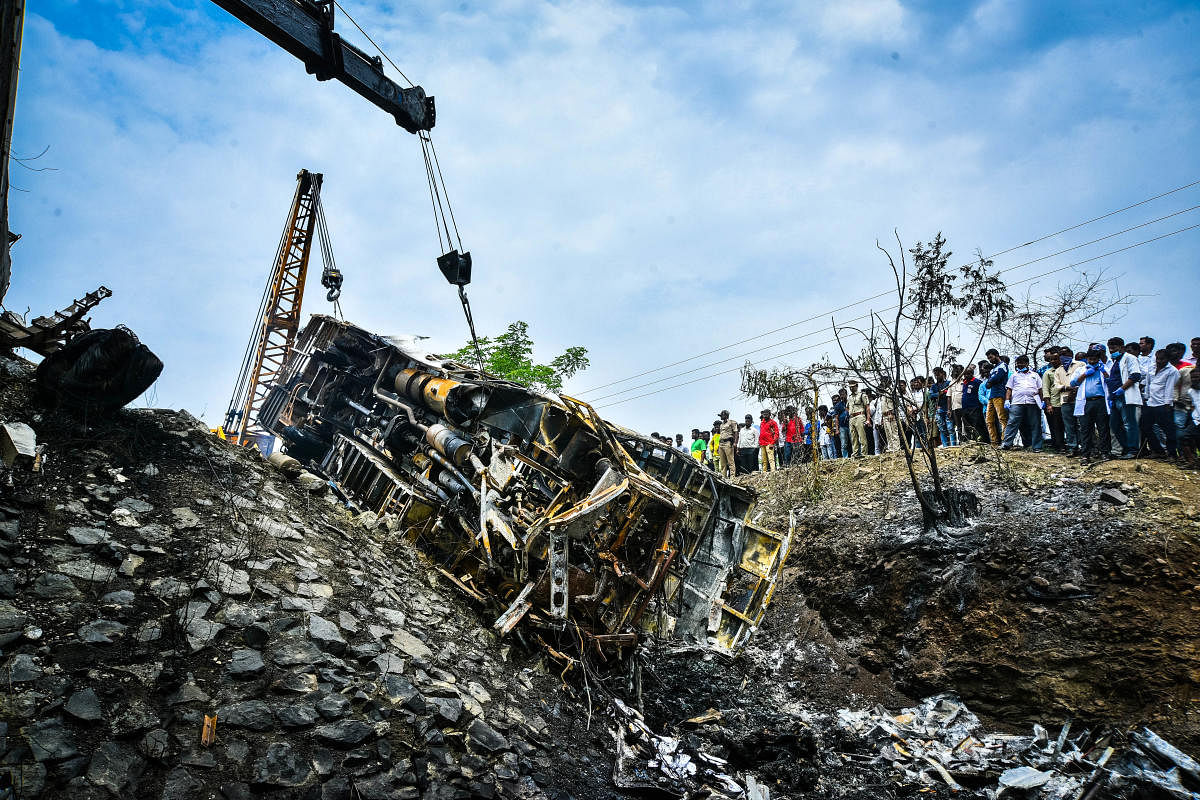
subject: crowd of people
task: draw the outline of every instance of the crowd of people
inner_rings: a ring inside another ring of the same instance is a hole
[[[1188,469],[1200,468],[1200,369],[1200,337],[1192,338],[1189,349],[1179,341],[1157,349],[1155,339],[1147,336],[1128,342],[1118,336],[1078,351],[1066,346],[1047,346],[1038,365],[1032,353],[1010,357],[992,348],[978,364],[939,366],[895,389],[889,376],[874,376],[869,387],[852,377],[826,403],[802,412],[791,404],[778,413],[763,408],[757,419],[748,413],[740,423],[723,410],[709,428],[692,428],[690,439],[652,434],[654,438],[691,456],[726,476],[774,470],[814,458],[860,458],[906,448],[951,447],[976,440],[1004,449],[1053,450],[1088,462],[1142,457],[1168,459]]]

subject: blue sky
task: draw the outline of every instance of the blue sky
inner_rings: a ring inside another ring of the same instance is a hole
[[[535,2],[389,3],[349,0],[344,5],[410,77],[438,98],[436,141],[465,243],[475,256],[473,307],[482,333],[526,319],[545,359],[576,343],[588,347],[593,367],[568,385],[612,419],[644,430],[681,431],[709,422],[718,408],[751,409],[730,374],[623,403],[598,386],[817,314],[886,289],[891,278],[873,244],[898,228],[906,243],[944,232],[956,254],[992,253],[1199,179],[1200,11],[1196,3],[902,2],[765,3]],[[104,283],[116,293],[95,312],[94,325],[129,324],[164,360],[167,368],[144,403],[188,409],[216,423],[224,411],[300,168],[323,172],[332,245],[345,276],[346,316],[377,332],[428,334],[435,348],[454,349],[466,336],[456,298],[435,269],[437,251],[416,139],[339,83],[316,83],[300,64],[210,2],[42,1],[28,8],[14,150],[43,172],[13,166],[12,228],[25,236],[13,250],[14,276],[5,306],[43,314]],[[1122,275],[1121,288],[1144,294],[1115,332],[1185,340],[1200,333],[1195,297],[1200,241],[1199,228],[1092,264]],[[1200,203],[1195,187],[996,260],[1004,268]],[[1198,211],[1038,264],[1054,268],[1199,222]],[[819,328],[811,324],[615,387],[630,387]],[[824,333],[747,356],[765,367],[776,354],[828,339]],[[328,310],[315,279],[304,308]],[[807,364],[831,349],[818,347],[783,360]],[[369,46],[344,19],[338,29],[352,43]],[[658,384],[656,389],[720,371],[719,366]]]

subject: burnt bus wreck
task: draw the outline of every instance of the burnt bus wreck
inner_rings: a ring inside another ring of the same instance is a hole
[[[282,439],[288,453],[334,481],[348,501],[360,510],[392,515],[391,527],[418,545],[462,589],[480,600],[494,600],[502,634],[520,625],[534,636],[556,630],[553,640],[605,658],[623,656],[645,633],[733,653],[741,647],[759,624],[778,581],[791,538],[756,527],[751,521],[754,493],[723,480],[685,454],[602,420],[590,406],[570,398],[545,395],[326,316],[313,316],[302,332],[278,383],[270,388],[258,421]]]

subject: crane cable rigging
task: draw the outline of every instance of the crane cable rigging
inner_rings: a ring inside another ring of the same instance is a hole
[[[439,268],[448,281],[457,287],[458,294],[468,326],[479,368],[484,370],[484,361],[476,332],[470,304],[464,288],[471,280],[471,256],[463,246],[434,144],[428,129],[416,132],[420,140],[427,183],[430,193],[435,229],[442,254],[437,260]],[[382,48],[346,10],[337,0],[332,0],[333,4],[370,43],[387,63],[411,86],[415,85]]]

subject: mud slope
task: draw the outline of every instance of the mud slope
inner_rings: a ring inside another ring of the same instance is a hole
[[[942,450],[943,469],[953,483],[977,493],[982,512],[968,527],[923,535],[918,526],[915,499],[899,456],[830,464],[816,501],[809,475],[794,471],[744,479],[764,492],[765,523],[783,527],[790,507],[798,508],[798,530],[787,572],[791,584],[773,611],[772,620],[803,619],[788,606],[805,603],[820,615],[809,637],[817,642],[827,632],[838,665],[853,673],[856,666],[876,676],[884,693],[891,683],[914,696],[953,688],[976,710],[1020,727],[1070,718],[1121,723],[1148,722],[1189,750],[1200,743],[1200,534],[1200,479],[1163,462],[1111,462],[1091,468],[1048,454],[999,455],[989,447]],[[783,634],[767,631],[756,646],[762,650]],[[1110,487],[1118,490],[1114,504],[1100,497]]]

